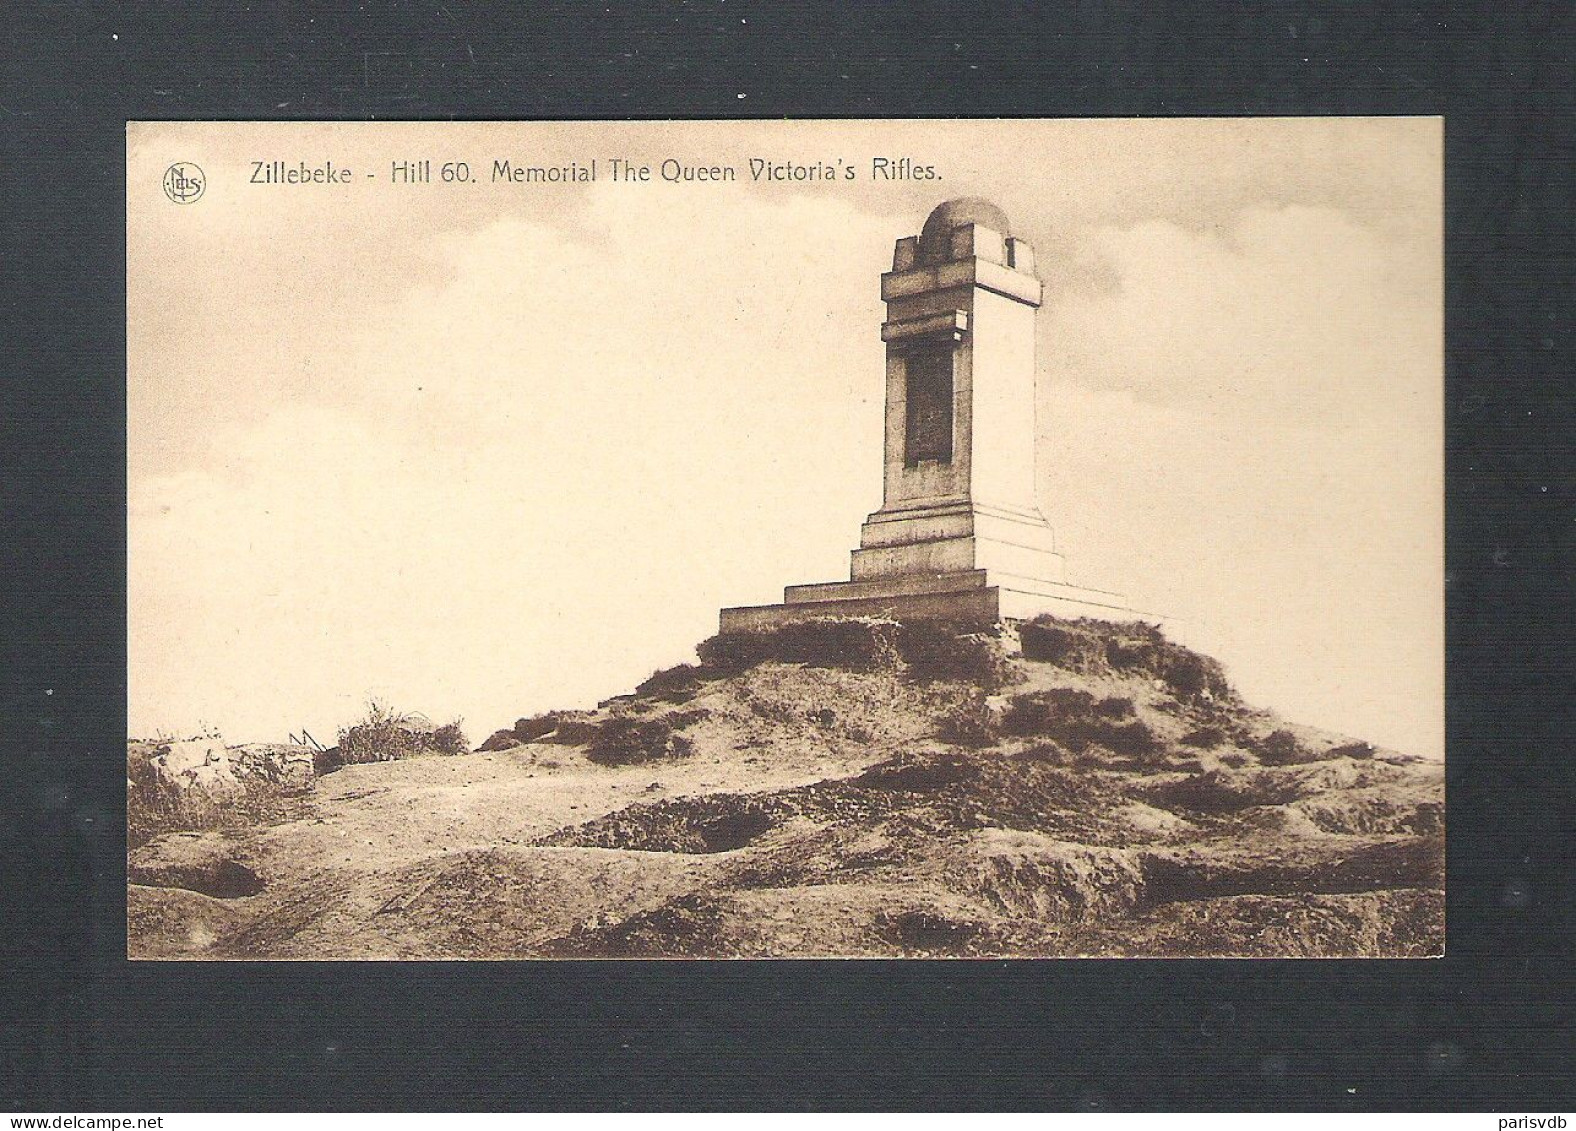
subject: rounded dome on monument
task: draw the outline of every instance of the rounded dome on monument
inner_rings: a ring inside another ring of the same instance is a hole
[[[1001,209],[986,199],[977,197],[966,197],[947,201],[936,207],[926,220],[919,237],[920,254],[927,259],[945,258],[950,248],[950,233],[961,225],[976,224],[994,231],[1004,237],[1011,235],[1008,219]]]

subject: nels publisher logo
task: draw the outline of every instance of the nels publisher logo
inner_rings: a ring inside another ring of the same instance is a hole
[[[192,204],[202,197],[206,186],[206,176],[198,165],[188,162],[177,162],[167,169],[163,178],[163,188],[166,195],[172,202],[179,204]]]

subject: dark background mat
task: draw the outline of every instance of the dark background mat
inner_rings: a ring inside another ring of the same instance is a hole
[[[1536,1109],[1570,1104],[1571,602],[1572,21],[1566,5],[1136,5],[745,4],[735,0],[663,5],[638,18],[611,4],[513,7],[416,0],[333,16],[254,5],[9,5],[0,32],[0,170],[5,287],[0,299],[0,573],[0,878],[7,902],[0,914],[0,1110],[1108,1108]],[[1442,961],[330,965],[129,965],[124,957],[125,486],[124,121],[142,118],[738,117],[758,117],[1440,114],[1446,115],[1449,744],[1449,956]]]

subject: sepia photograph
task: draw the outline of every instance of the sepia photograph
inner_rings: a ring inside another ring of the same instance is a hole
[[[505,122],[128,122],[126,143],[127,547],[126,950],[132,960],[1436,958],[1445,954],[1443,121],[1437,117]]]

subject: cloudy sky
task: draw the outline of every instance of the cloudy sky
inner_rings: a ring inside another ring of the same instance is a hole
[[[691,654],[724,605],[775,602],[784,584],[845,578],[861,519],[880,504],[883,363],[878,282],[893,249],[945,197],[987,195],[1034,246],[1047,297],[1039,317],[1042,499],[1075,582],[1126,592],[1136,605],[1186,620],[1189,644],[1220,657],[1248,698],[1298,719],[1430,756],[1443,747],[1441,125],[1435,118],[1244,121],[503,124],[133,124],[128,137],[130,728],[135,735],[216,725],[233,741],[275,739],[304,726],[325,741],[373,695],[442,720],[462,715],[473,740],[543,708],[587,705]],[[738,166],[734,184],[609,183],[610,158]],[[564,186],[489,184],[492,161],[583,165],[595,157],[599,183]],[[253,160],[350,167],[354,185],[269,188],[248,184]],[[854,165],[857,180],[752,185],[748,158]],[[390,162],[467,160],[479,184],[392,186]],[[175,160],[200,164],[208,187],[195,205],[169,203],[160,179]],[[940,181],[872,181],[876,155],[934,166]]]

